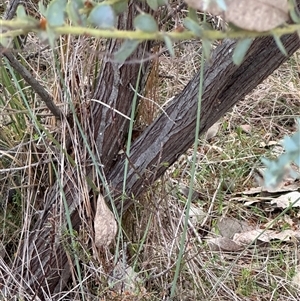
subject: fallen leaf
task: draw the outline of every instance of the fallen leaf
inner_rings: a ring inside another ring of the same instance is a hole
[[[246,245],[250,244],[256,240],[257,239],[264,242],[268,242],[270,241],[269,234],[273,233],[272,232],[271,230],[252,230],[247,232],[236,234],[235,233],[233,240],[237,243],[242,245]]]
[[[248,245],[254,242],[255,241],[269,242],[273,240],[288,241],[292,240],[292,238],[300,238],[300,231],[289,230],[285,230],[280,232],[278,232],[271,230],[258,229],[242,233],[238,233],[234,235],[233,240],[235,242],[238,244],[243,245]]]
[[[113,271],[111,273],[108,277],[108,282],[115,292],[121,293],[124,291],[133,293],[143,290],[141,291],[146,291],[146,290],[143,286],[143,282],[144,284],[145,280],[140,278],[139,274],[135,272],[131,266],[127,265],[122,262],[118,262],[114,267]]]
[[[98,247],[108,247],[114,239],[116,235],[117,231],[117,224],[116,222],[113,214],[107,206],[103,197],[100,193],[97,202],[97,208],[95,217],[94,221],[95,239],[95,245]]]
[[[241,130],[246,133],[249,134],[251,133],[252,129],[252,127],[248,124],[242,124],[244,125],[240,125]]]
[[[261,142],[259,143],[259,147],[264,148],[270,148],[272,146],[280,146],[279,142],[275,141],[268,141],[267,143],[263,142]]]
[[[240,194],[248,196],[253,196],[262,193],[264,193],[265,196],[268,192],[270,196],[274,194],[275,193],[280,193],[292,191],[297,191],[299,187],[299,184],[295,183],[296,184],[291,184],[283,186],[275,190],[274,189],[270,189],[266,187],[254,187],[249,189],[242,192],[235,193],[234,195],[240,195]]]
[[[201,223],[205,218],[207,214],[204,212],[202,208],[193,204],[191,204],[191,207],[189,212],[189,216],[192,224],[195,226],[198,224],[202,224]]]
[[[220,122],[217,122],[208,129],[205,135],[205,140],[209,141],[216,136],[219,130]]]
[[[184,0],[192,8],[208,12],[214,15],[220,15],[224,16],[225,20],[243,29],[261,32],[270,30],[286,22],[289,18],[288,0],[224,0],[226,6],[226,10],[222,11],[214,0],[207,5],[207,1],[201,0]]]
[[[254,200],[248,201],[247,200],[244,204],[245,207],[250,206],[254,204],[256,204],[262,202],[263,202],[263,203],[267,201],[267,200],[266,198],[260,199],[259,198]]]
[[[288,229],[280,232],[276,232],[274,233],[270,236],[271,240],[277,240],[289,242],[287,241],[293,241],[293,238],[295,238],[299,239],[300,237],[300,231],[296,230],[298,231]]]
[[[243,249],[243,247],[232,240],[228,238],[224,237],[217,237],[219,238],[214,238],[210,239],[207,241],[209,248],[213,251],[223,251],[234,252],[239,251]]]
[[[275,204],[276,206],[284,209],[290,206],[293,207],[300,207],[300,194],[298,191],[294,191],[280,196],[276,198],[271,201],[271,204]]]
[[[241,194],[246,195],[255,195],[261,193],[263,191],[263,187],[255,187],[251,188],[248,190],[243,191]]]
[[[234,234],[243,232],[248,231],[254,229],[248,223],[244,221],[240,221],[234,218],[231,218],[226,217],[219,219],[219,221],[217,222],[217,226],[221,235],[224,237],[229,238],[233,238]]]

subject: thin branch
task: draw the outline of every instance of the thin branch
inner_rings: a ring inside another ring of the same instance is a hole
[[[41,98],[41,100],[45,103],[48,108],[57,118],[62,119],[63,114],[61,110],[55,105],[51,96],[45,89],[32,75],[15,57],[12,53],[0,45],[0,54],[6,57],[13,69],[19,73],[24,79]],[[5,13],[4,14],[5,18],[9,19],[13,18],[16,11],[17,7],[21,2],[21,0],[11,0]]]
[[[17,9],[18,5],[22,3],[22,0],[10,0],[6,10],[4,13],[4,19],[7,20],[11,20],[14,16]]]
[[[11,52],[4,51],[6,53],[2,53],[8,60],[13,69],[19,73],[24,79],[41,98],[41,100],[45,103],[48,108],[53,114],[55,116],[59,118],[60,120],[62,117],[62,113],[60,109],[55,105],[51,96],[45,89],[31,74],[14,56]],[[0,53],[2,48],[0,45]]]
[[[288,24],[283,27],[277,27],[271,30],[262,32],[243,30],[244,29],[222,31],[210,30],[203,30],[201,33],[197,34],[189,30],[185,30],[182,32],[174,31],[168,32],[160,31],[150,32],[127,30],[111,30],[83,27],[70,25],[56,26],[51,28],[55,34],[60,35],[67,35],[67,34],[75,36],[85,35],[92,36],[95,38],[105,38],[126,40],[126,39],[146,41],[153,41],[157,40],[164,41],[165,37],[169,37],[173,41],[188,40],[194,38],[215,41],[215,40],[255,38],[259,37],[276,36],[280,37],[287,34],[292,34],[300,30],[300,24]],[[42,32],[37,23],[30,20],[9,20],[11,21],[1,20],[1,24],[2,26],[11,30],[4,33],[0,33],[0,38],[11,36],[15,36],[17,32],[12,30],[21,28],[27,32]]]
[[[118,114],[123,117],[130,121],[131,120],[130,117],[129,117],[118,110],[107,104],[99,100],[95,99],[91,99],[91,101],[97,102],[110,109]]]

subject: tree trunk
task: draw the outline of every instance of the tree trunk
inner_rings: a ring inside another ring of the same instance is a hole
[[[31,233],[24,238],[13,266],[14,273],[8,276],[4,283],[9,283],[8,287],[1,288],[4,296],[15,296],[19,292],[26,292],[23,298],[28,301],[37,295],[42,301],[48,296],[62,291],[70,277],[70,268],[67,253],[62,244],[62,233],[66,227],[66,220],[61,221],[61,216],[65,216],[64,208],[62,203],[60,183],[56,183],[45,197],[46,203],[43,210],[43,214],[35,225]],[[96,150],[99,155],[99,160],[104,166],[103,171],[109,170],[113,163],[113,159],[123,145],[130,121],[114,112],[114,108],[129,117],[134,93],[130,86],[135,87],[138,79],[140,64],[133,64],[129,63],[132,58],[135,62],[142,61],[144,53],[149,53],[151,44],[150,42],[141,43],[127,60],[126,64],[119,64],[112,61],[111,54],[118,50],[123,41],[112,40],[108,42],[106,59],[101,64],[101,69],[98,77],[93,99],[99,100],[113,109],[108,108],[97,102],[92,101],[90,123],[94,135],[91,139],[96,141]],[[78,182],[80,178],[76,169],[69,164],[64,171],[68,180],[63,185],[63,190],[69,209],[74,230],[78,230],[81,223],[81,218],[78,213],[78,207],[84,203],[83,195]],[[133,20],[137,13],[137,6],[131,0],[127,12],[118,18],[118,29],[128,30],[132,29]],[[90,176],[93,167],[86,167],[86,174]],[[145,3],[139,5],[140,9],[144,5],[143,10],[147,11],[148,7]],[[143,70],[151,62],[145,62]],[[142,78],[145,73],[141,72]],[[92,147],[95,142],[91,141]]]
[[[132,146],[129,159],[130,163],[126,183],[126,195],[137,197],[165,172],[167,168],[175,162],[179,156],[185,152],[194,142],[199,84],[200,80],[200,73],[199,71],[179,95],[178,94],[166,110],[166,114],[162,114],[152,123]],[[279,50],[272,37],[254,39],[245,60],[239,67],[234,65],[232,61],[232,55],[236,42],[231,40],[224,41],[214,52],[211,64],[206,64],[204,75],[204,85],[201,109],[201,121],[199,135],[203,134],[229,110],[284,62],[288,59]],[[113,191],[117,209],[121,209],[121,202],[117,199],[121,192],[124,179],[124,166],[125,158],[120,158],[108,176],[108,180]],[[298,34],[283,36],[282,40],[289,57],[300,47]],[[122,205],[123,210],[129,207],[132,202],[129,198]]]
[[[167,170],[166,161],[169,167],[183,153],[191,146],[194,140],[199,82],[199,72],[165,110],[171,120],[164,114],[158,117],[131,147],[130,162],[126,185],[126,192],[128,196],[134,195],[136,198]],[[255,39],[245,61],[238,67],[232,63],[231,56],[235,45],[235,41],[226,41],[215,50],[211,63],[205,66],[204,89],[202,105],[200,134],[203,133],[248,93],[260,83],[287,59],[279,51],[272,38]],[[10,286],[5,288],[8,297],[16,294],[21,287],[28,291],[28,297],[37,294],[43,301],[45,297],[61,291],[70,275],[66,252],[61,242],[61,228],[58,227],[60,214],[63,209],[59,207],[60,191],[58,183],[48,194],[44,214],[28,237],[28,242],[24,242],[14,263],[14,274],[9,280]],[[128,123],[124,118],[98,103],[94,103],[91,110],[91,120],[98,153],[114,195],[117,207],[120,211],[121,204],[118,198],[122,189],[125,158],[119,157],[113,166],[112,162],[123,143],[124,135],[127,131]],[[94,97],[129,116],[133,94],[129,86],[129,82],[135,87],[139,65],[119,65],[108,61],[103,64],[95,92]],[[70,178],[63,188],[69,208],[74,229],[78,229],[81,221],[77,211],[78,206],[84,201],[80,196],[79,186],[76,188],[76,173],[70,166],[68,174]],[[283,38],[283,43],[289,55],[296,51],[300,45],[297,35],[290,35]],[[120,19],[120,28],[127,28],[132,24],[132,20],[135,14],[135,6],[131,4],[128,13],[128,17]],[[119,43],[115,41],[110,41],[109,52],[113,52],[119,47]],[[139,59],[145,47],[141,44],[134,56]],[[125,210],[133,202],[128,198],[124,204]]]

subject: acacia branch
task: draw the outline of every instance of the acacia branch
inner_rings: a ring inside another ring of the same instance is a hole
[[[202,39],[211,41],[229,39],[238,39],[253,38],[271,36],[276,36],[280,37],[287,34],[292,34],[300,30],[300,24],[287,24],[284,26],[275,28],[271,30],[262,32],[239,29],[230,29],[226,31],[209,30],[205,29],[198,33],[193,32],[187,29],[182,32],[175,31],[169,32],[159,31],[151,32],[147,32],[132,30],[111,30],[92,28],[88,28],[80,26],[68,25],[53,27],[50,28],[56,35],[64,35],[69,34],[74,36],[87,35],[97,38],[118,39],[124,40],[128,39],[132,40],[151,41],[159,40],[164,41],[165,37],[169,37],[171,40],[176,41],[194,39]],[[19,32],[15,30],[21,29],[27,32],[40,32],[45,31],[40,28],[39,22],[34,22],[34,20],[19,20],[1,20],[1,25],[12,30],[4,33],[0,33],[0,37],[15,36],[19,34]]]

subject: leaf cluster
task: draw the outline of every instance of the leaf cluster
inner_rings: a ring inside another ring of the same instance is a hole
[[[270,187],[274,187],[278,186],[284,177],[289,173],[292,177],[296,177],[299,175],[289,166],[293,163],[300,168],[300,119],[298,119],[298,131],[291,136],[287,136],[282,140],[282,145],[285,150],[286,151],[275,160],[269,160],[263,157],[262,161],[267,168],[267,169],[264,175],[265,180],[265,184]]]
[[[1,20],[3,29],[0,33],[0,43],[6,47],[9,46],[10,38],[31,31],[36,32],[41,39],[48,42],[53,48],[58,35],[65,34],[79,35],[86,34],[96,37],[125,39],[124,43],[115,55],[115,60],[121,63],[126,60],[141,42],[147,40],[163,40],[171,55],[174,54],[173,41],[195,38],[201,38],[203,42],[203,49],[206,57],[210,57],[211,42],[226,38],[241,38],[232,57],[236,65],[241,63],[251,44],[253,38],[260,36],[273,35],[280,50],[286,55],[286,52],[279,38],[284,34],[290,33],[300,30],[300,20],[295,10],[295,0],[264,0],[260,1],[252,0],[184,0],[189,6],[188,15],[183,22],[185,28],[181,31],[162,32],[153,16],[142,11],[133,19],[133,30],[123,31],[117,30],[116,25],[118,16],[126,11],[128,7],[128,0],[106,0],[99,3],[88,0],[52,0],[46,8],[40,1],[39,8],[42,17],[39,21],[27,15],[23,6],[18,6],[17,18],[11,21]],[[197,9],[215,15],[221,15],[229,24],[229,29],[224,32],[213,31],[205,22],[199,22]],[[168,4],[168,0],[146,0],[149,7],[154,10]],[[291,19],[296,25],[287,25],[287,21]]]

